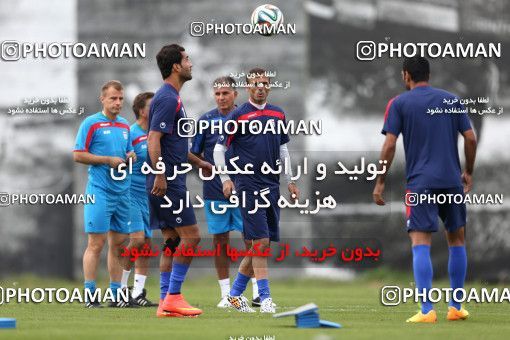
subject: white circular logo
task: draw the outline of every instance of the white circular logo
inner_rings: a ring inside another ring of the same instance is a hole
[[[219,138],[219,140],[221,143],[224,139],[224,137],[222,134]]]
[[[176,218],[176,222],[180,224],[181,222],[182,224],[182,218],[178,217]]]
[[[166,123],[165,122],[161,122],[160,124],[160,128],[162,129],[166,128]]]

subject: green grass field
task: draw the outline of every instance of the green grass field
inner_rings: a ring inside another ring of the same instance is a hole
[[[436,324],[406,324],[405,319],[416,312],[417,306],[412,304],[393,307],[382,306],[380,302],[380,287],[391,283],[409,287],[406,275],[389,277],[372,275],[350,283],[339,283],[331,281],[311,280],[276,281],[271,284],[272,294],[279,307],[277,311],[284,311],[311,302],[318,304],[321,318],[343,324],[342,329],[296,329],[293,318],[276,319],[264,314],[243,314],[232,311],[219,310],[215,306],[218,301],[219,289],[216,280],[212,277],[186,282],[183,291],[189,302],[203,309],[205,314],[196,319],[155,318],[155,308],[127,309],[85,309],[81,304],[4,304],[0,306],[0,317],[13,317],[17,319],[17,330],[0,330],[0,339],[146,339],[220,339],[256,337],[272,336],[276,339],[314,339],[319,340],[347,338],[364,339],[389,338],[393,339],[446,338],[452,339],[509,338],[510,334],[509,304],[471,304],[466,306],[471,314],[470,320],[448,323],[445,319],[447,306],[443,303],[436,306],[439,319]],[[39,279],[31,276],[0,281],[2,287],[74,287],[82,284],[59,280]],[[149,297],[157,302],[158,289],[155,275],[148,282]],[[106,287],[106,282],[102,282],[101,287]],[[246,296],[251,296],[250,290]]]

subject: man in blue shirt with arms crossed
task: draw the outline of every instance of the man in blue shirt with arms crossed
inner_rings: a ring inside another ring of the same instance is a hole
[[[217,208],[218,204],[223,203],[227,200],[223,193],[221,179],[217,176],[210,180],[203,181],[203,194],[205,201],[205,211],[208,227],[208,232],[213,235],[214,248],[219,244],[222,249],[220,255],[215,257],[215,265],[221,292],[221,300],[216,307],[221,308],[228,308],[230,305],[226,298],[230,292],[229,265],[229,258],[226,251],[226,247],[229,243],[229,232],[235,230],[241,232],[243,231],[243,223],[241,213],[239,208],[227,208],[224,214],[217,214],[213,212],[213,207]],[[198,156],[202,157],[209,163],[214,164],[213,154],[214,148],[220,135],[218,129],[213,128],[214,124],[223,122],[227,114],[231,112],[235,107],[235,101],[238,93],[235,88],[236,83],[232,77],[224,76],[214,80],[213,92],[217,107],[207,112],[200,117],[198,124],[202,121],[207,121],[210,127],[204,131],[198,131],[193,140],[191,152]],[[252,278],[254,303],[259,299],[256,279]],[[228,151],[226,158],[230,158]]]
[[[444,223],[449,250],[448,270],[452,289],[463,288],[467,269],[467,257],[464,243],[466,219],[466,204],[445,203],[440,205],[432,201],[420,202],[410,202],[409,195],[418,195],[465,194],[471,190],[476,150],[476,138],[466,113],[443,113],[431,115],[427,110],[439,108],[443,111],[454,108],[458,111],[464,110],[457,97],[449,92],[431,87],[428,82],[430,73],[429,63],[424,57],[414,57],[403,60],[403,80],[408,91],[392,99],[387,105],[382,133],[386,135],[380,158],[387,161],[387,170],[391,165],[395,151],[398,134],[403,134],[407,175],[406,206],[407,230],[412,243],[414,279],[418,290],[427,294],[432,287],[433,269],[430,255],[431,233],[438,231],[438,215]],[[406,322],[435,322],[437,317],[431,302],[423,298],[420,311]],[[447,320],[466,319],[469,314],[455,299],[450,299]],[[385,174],[381,174],[377,179],[372,197],[377,205],[384,205]],[[465,168],[462,175],[457,146],[458,134],[464,137]]]
[[[129,176],[122,180],[115,180],[110,173],[110,168],[116,168],[130,158],[137,159],[131,144],[129,124],[127,120],[119,116],[123,102],[123,88],[120,82],[113,80],[103,85],[100,98],[103,107],[102,111],[88,117],[81,123],[76,139],[73,161],[89,165],[88,172],[89,176],[87,186],[86,193],[95,196],[95,203],[84,206],[85,231],[88,235],[88,244],[83,257],[83,264],[85,283],[85,288],[93,293],[96,288],[96,274],[101,252],[107,237],[109,246],[108,253],[108,268],[110,275],[110,287],[114,295],[119,288],[122,274],[122,268],[119,259],[121,245],[126,240],[129,233],[130,211],[130,202],[129,198],[130,180]],[[110,303],[110,307],[130,307],[132,303],[123,301],[115,301]],[[87,301],[86,308],[101,307],[99,301]]]

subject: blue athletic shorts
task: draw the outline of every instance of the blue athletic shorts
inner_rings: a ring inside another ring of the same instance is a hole
[[[168,188],[166,194],[167,198],[169,198],[172,203],[171,208],[161,208],[162,203],[165,205],[169,203],[162,197],[155,196],[149,193],[149,197],[150,229],[156,229],[173,228],[192,225],[196,224],[196,218],[192,207],[184,207],[180,213],[176,214],[173,213],[174,210],[178,210],[181,204],[180,199],[186,206],[186,188],[172,189]]]
[[[131,189],[130,192],[130,211],[131,221],[129,231],[131,233],[139,232],[140,231],[144,231],[145,237],[150,239],[152,236],[152,232],[149,226],[149,210],[148,197],[146,191],[139,191]]]
[[[438,216],[443,221],[445,229],[449,232],[453,232],[457,229],[466,225],[466,207],[465,203],[455,203],[453,198],[449,203],[447,198],[443,204],[437,195],[458,195],[464,196],[462,187],[444,189],[408,188],[406,191],[406,228],[408,232],[413,231],[434,232],[438,231]],[[421,202],[416,200],[417,196],[422,194],[429,196],[435,197],[436,201],[427,200]]]
[[[240,208],[227,208],[225,213],[221,214],[213,212],[213,206],[216,211],[220,210],[219,204],[228,204],[228,201],[216,200],[205,200],[205,213],[208,226],[208,230],[209,234],[219,234],[232,231],[236,231],[243,232],[243,220],[241,214]]]
[[[89,183],[86,189],[86,194],[90,195],[94,195],[95,203],[85,204],[84,211],[85,233],[96,233],[103,234],[112,231],[125,234],[129,234],[130,216],[130,200],[129,189],[121,193],[114,193]]]
[[[243,221],[243,232],[245,240],[256,240],[264,238],[268,238],[272,241],[277,242],[279,241],[279,227],[280,209],[278,205],[278,200],[280,196],[279,188],[272,188],[267,196],[266,196],[270,203],[270,206],[266,208],[261,208],[259,207],[255,213],[251,214],[248,212],[254,209],[256,198],[261,205],[263,202],[259,195],[255,195],[253,190],[240,190],[240,195],[244,191],[246,194],[246,200],[245,207],[240,208]]]

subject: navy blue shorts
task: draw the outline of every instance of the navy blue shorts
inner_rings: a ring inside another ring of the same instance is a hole
[[[161,205],[167,205],[168,203],[164,197],[160,197],[150,194],[149,195],[149,223],[152,230],[156,229],[173,228],[197,224],[194,212],[193,207],[185,207],[177,215],[172,212],[179,209],[180,205],[180,199],[186,206],[186,189],[183,190],[179,189],[167,189],[166,195],[172,203],[172,206],[168,208],[162,208]]]
[[[273,188],[266,196],[270,203],[270,206],[266,208],[261,208],[259,207],[255,213],[249,213],[249,211],[254,209],[256,200],[257,198],[261,205],[263,202],[259,195],[255,195],[253,190],[244,189],[238,194],[242,195],[243,190],[246,194],[246,198],[245,207],[240,208],[243,221],[243,232],[245,240],[256,240],[265,238],[269,238],[270,241],[279,242],[279,227],[280,209],[278,205],[278,200],[280,196],[279,188]]]
[[[406,191],[406,228],[408,232],[412,231],[433,232],[438,231],[438,216],[443,221],[445,229],[450,233],[466,225],[466,204],[460,199],[464,196],[463,187],[457,187],[444,189],[408,188]],[[425,195],[435,197],[436,201],[430,200],[418,200],[419,195]],[[448,200],[447,195],[453,198]]]

